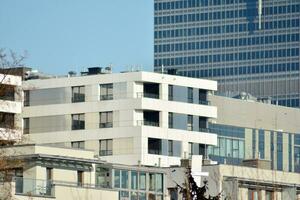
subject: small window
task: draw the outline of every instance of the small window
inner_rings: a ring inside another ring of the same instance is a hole
[[[113,98],[113,84],[111,83],[109,84],[101,84],[100,87],[100,100],[112,100]]]
[[[100,156],[108,156],[113,154],[112,145],[112,139],[107,139],[103,140],[100,140],[99,143],[100,148],[99,153]]]
[[[82,171],[77,171],[77,185],[79,186],[83,186],[84,182],[84,172]]]
[[[24,107],[29,106],[30,106],[30,91],[28,90],[24,90]]]
[[[78,130],[85,129],[85,123],[84,114],[72,114],[72,130]]]
[[[72,101],[73,103],[80,102],[84,102],[85,100],[85,87],[83,86],[75,86],[73,87],[72,88]]]
[[[173,141],[172,140],[168,140],[168,156],[173,156],[174,155],[173,148]]]
[[[169,128],[173,128],[174,127],[173,123],[173,119],[174,117],[172,112],[169,112],[168,115],[168,122]]]
[[[23,134],[29,134],[30,130],[30,119],[28,118],[24,118],[23,121]]]
[[[189,131],[193,131],[193,116],[192,115],[188,115],[187,118],[187,130]]]
[[[169,101],[173,101],[174,97],[173,94],[173,89],[174,89],[173,85],[169,85],[168,88],[168,99]]]
[[[15,114],[11,113],[0,112],[0,128],[5,128],[12,129],[16,126],[14,126],[15,122]]]
[[[113,112],[111,111],[107,112],[100,112],[100,122],[99,127],[102,128],[109,128],[113,127]]]
[[[190,88],[189,86],[188,91],[188,103],[193,103],[193,88]]]
[[[71,147],[73,148],[80,149],[84,149],[85,148],[85,144],[84,141],[77,141],[75,142],[71,142]]]

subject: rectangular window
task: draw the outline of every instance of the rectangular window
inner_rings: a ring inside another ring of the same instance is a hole
[[[150,154],[154,154],[161,155],[162,153],[162,143],[161,139],[152,138],[148,138],[148,153]]]
[[[193,145],[194,147],[193,143],[189,142],[188,144],[188,148],[189,158],[191,158],[193,154]]]
[[[84,172],[82,171],[77,171],[77,185],[79,186],[83,186],[84,182]]]
[[[24,107],[29,106],[30,106],[30,91],[28,90],[24,90]]]
[[[29,134],[30,132],[30,119],[28,118],[23,118],[23,134]]]
[[[135,171],[131,171],[131,189],[136,190],[138,189],[138,173]]]
[[[155,180],[155,175],[157,175],[153,173],[149,173],[149,190],[151,191],[155,191],[155,185],[156,181]]]
[[[265,149],[265,145],[264,142],[265,144],[264,134],[264,130],[259,130],[259,153],[260,157],[258,158],[264,159],[265,157],[265,151],[264,147]]]
[[[73,148],[80,149],[84,149],[85,143],[84,141],[78,141],[74,142],[71,142],[71,147]]]
[[[278,132],[277,135],[277,170],[283,170],[283,140],[282,133]]]
[[[174,90],[173,85],[169,85],[168,88],[168,100],[171,101],[173,100],[173,88]]]
[[[144,172],[140,172],[139,175],[139,189],[142,190],[146,190],[146,173]]]
[[[173,128],[173,113],[169,112],[168,115],[168,126],[169,128]]]
[[[72,130],[80,130],[85,129],[85,123],[84,114],[72,114]]]
[[[187,89],[188,92],[187,97],[188,95],[187,99],[188,97],[188,103],[193,103],[193,88],[188,87],[188,91]]]
[[[112,143],[112,139],[107,139],[103,140],[100,140],[99,143],[100,148],[99,153],[100,156],[106,156],[113,155]]]
[[[173,148],[173,141],[172,140],[168,140],[168,156],[173,156],[174,155]]]
[[[120,181],[121,179],[120,174],[120,170],[115,169],[114,172],[114,188],[120,188]]]
[[[73,103],[80,102],[84,102],[85,100],[85,86],[76,86],[72,87],[72,101]]]
[[[122,183],[121,184],[122,188],[127,189],[128,187],[128,181],[129,183],[128,176],[128,171],[122,170],[121,173],[121,181]]]
[[[100,87],[100,100],[112,100],[113,98],[113,84],[111,83],[109,84],[101,84]]]
[[[11,113],[0,112],[0,128],[6,128],[11,129],[15,128],[14,123],[15,125],[15,114]]]
[[[102,128],[109,128],[113,127],[113,112],[111,111],[107,112],[100,112],[100,123],[99,127]]]
[[[188,115],[187,118],[187,130],[189,131],[193,131],[193,116],[192,115]]]

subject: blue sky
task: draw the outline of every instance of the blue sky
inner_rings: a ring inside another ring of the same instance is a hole
[[[126,66],[135,65],[142,65],[144,70],[152,70],[153,62],[153,0],[0,0],[0,48],[7,48],[21,54],[25,49],[29,54],[25,62],[26,65],[47,73],[56,74],[66,74],[68,71],[73,70],[78,72],[87,67],[113,65],[113,71],[119,71],[126,70]]]

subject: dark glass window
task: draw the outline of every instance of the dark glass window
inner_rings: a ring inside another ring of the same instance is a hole
[[[264,159],[265,157],[265,146],[264,142],[265,142],[264,136],[264,132],[263,130],[259,130],[259,154],[261,159]]]
[[[73,87],[72,88],[72,101],[73,103],[78,102],[84,102],[85,100],[85,87],[83,86],[75,86]]]
[[[100,100],[112,100],[113,98],[113,84],[111,83],[109,84],[101,84],[100,87]]]
[[[99,127],[102,128],[109,128],[113,127],[113,112],[111,111],[107,112],[100,112],[100,123]]]
[[[75,142],[71,142],[71,147],[73,148],[80,149],[84,149],[85,144],[84,146],[85,142],[83,141],[77,141]]]
[[[102,156],[106,156],[113,155],[112,142],[114,141],[111,139],[106,139],[104,140],[100,140],[99,143],[100,148],[99,149],[99,155]]]
[[[283,140],[282,133],[277,133],[277,170],[283,170]]]
[[[23,134],[29,134],[30,132],[30,119],[28,118],[23,118]]]
[[[162,143],[161,139],[149,138],[148,139],[148,153],[150,154],[154,154],[161,155],[162,153]]]
[[[85,129],[85,123],[84,114],[72,114],[72,130],[76,130]]]
[[[173,141],[172,140],[168,140],[168,156],[173,156],[174,152],[173,151]]]

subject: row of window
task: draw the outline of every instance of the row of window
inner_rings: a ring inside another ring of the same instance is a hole
[[[169,85],[168,88],[168,100],[171,101],[175,101],[188,103],[192,103],[208,105],[209,103],[207,100],[207,90],[200,89],[188,87],[179,86],[173,85]]]
[[[191,8],[203,6],[215,6],[229,4],[240,3],[244,3],[249,2],[246,0],[181,0],[177,1],[156,3],[154,5],[154,10],[157,11],[161,10],[178,9]],[[256,3],[255,1],[254,3]]]
[[[257,9],[250,10],[248,9],[240,9],[242,10],[237,10],[219,11],[207,13],[196,13],[192,14],[176,15],[172,15],[159,17],[155,17],[154,19],[154,23],[155,25],[164,24],[183,23],[190,22],[194,22],[210,20],[217,20],[226,19],[239,18],[253,16],[258,16]],[[300,4],[297,4],[293,5],[283,6],[273,7],[269,7],[263,8],[263,15],[284,14],[288,13],[290,14],[299,12],[300,8]]]
[[[206,117],[197,116],[182,114],[169,112],[168,117],[168,127],[171,128],[183,130],[193,131],[208,132],[207,124],[208,120]]]
[[[170,156],[181,157],[182,142],[181,141],[169,140],[153,138],[148,138],[148,153],[151,154],[161,155]]]
[[[184,76],[201,78],[206,77],[230,76],[238,75],[255,74],[269,73],[278,72],[286,72],[299,71],[300,67],[299,68],[299,63],[284,63],[280,64],[267,65],[255,66],[251,66],[231,67],[224,68],[210,69],[206,69],[190,71],[179,72],[180,74]]]
[[[111,139],[106,139],[102,140],[99,140],[99,155],[102,156],[108,156],[113,155],[113,140]],[[83,141],[73,141],[75,142],[71,142],[71,147],[77,149],[85,149],[85,142]]]
[[[109,111],[105,112],[100,112],[99,115],[99,128],[109,128],[113,127],[113,113],[112,111]],[[71,115],[72,121],[71,126],[71,130],[81,130],[85,129],[85,115],[84,113],[81,113],[77,114],[73,114]],[[25,134],[29,134],[30,132],[30,118],[24,118],[23,121],[23,133]]]
[[[290,49],[285,49],[271,50],[261,51],[245,52],[241,52],[222,54],[209,55],[193,56],[179,57],[173,58],[169,58],[155,59],[154,63],[156,67],[157,66],[163,66],[161,65],[168,66],[180,65],[191,64],[199,64],[215,62],[227,62],[258,59],[275,58],[290,57],[299,56],[299,48],[292,48]]]
[[[277,43],[298,42],[300,41],[300,37],[299,33],[295,34],[292,34],[274,35],[258,37],[240,38],[221,40],[206,41],[196,42],[181,43],[171,44],[167,44],[155,45],[154,47],[154,51],[155,53],[160,52],[167,52],[182,51],[195,50],[220,48],[229,47],[251,46],[252,45],[273,44]]]
[[[205,27],[197,27],[191,28],[177,29],[167,30],[155,31],[154,34],[154,38],[156,39],[169,38],[179,37],[194,36],[199,36],[215,34],[233,33],[249,31],[259,30],[259,24],[257,23],[247,23],[243,24],[236,24],[224,25]],[[291,19],[289,20],[285,20],[269,22],[265,22],[263,25],[263,29],[278,29],[293,28],[298,27],[300,26],[299,21],[300,23],[300,19]]]

